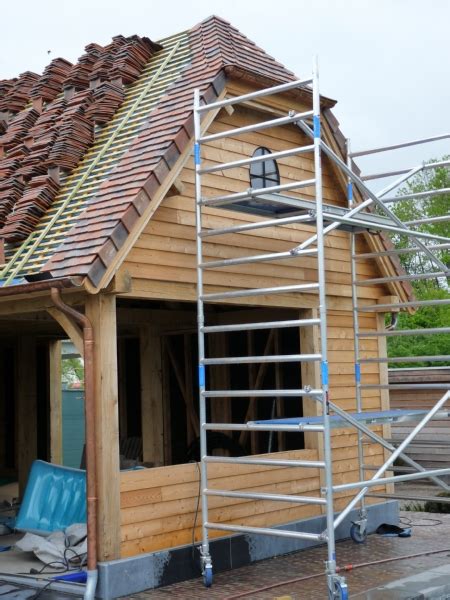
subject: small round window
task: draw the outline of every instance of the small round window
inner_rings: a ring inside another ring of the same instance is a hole
[[[280,178],[278,166],[275,160],[271,159],[260,161],[250,164],[250,184],[252,189],[259,189],[280,185]],[[254,152],[253,157],[263,156],[272,152],[269,149],[264,147],[259,147]]]

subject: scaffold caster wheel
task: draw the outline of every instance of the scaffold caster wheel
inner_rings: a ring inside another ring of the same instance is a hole
[[[348,600],[349,596],[348,595],[348,588],[346,583],[344,582],[335,582],[335,596],[336,600]]]
[[[362,544],[366,542],[367,536],[367,531],[364,527],[363,531],[359,523],[354,523],[351,525],[350,532],[350,536],[353,541],[358,544]]]
[[[213,571],[211,566],[206,566],[203,573],[203,580],[204,586],[208,588],[212,586],[213,580]]]

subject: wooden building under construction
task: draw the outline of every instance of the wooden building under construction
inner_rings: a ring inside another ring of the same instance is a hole
[[[95,429],[97,520],[97,551],[101,580],[100,593],[107,597],[124,558],[138,560],[171,552],[172,566],[121,581],[121,594],[175,579],[174,565],[181,564],[184,549],[201,538],[198,511],[199,481],[195,210],[192,101],[195,87],[208,102],[292,80],[294,75],[223,20],[213,16],[192,29],[154,44],[145,38],[117,38],[107,47],[90,44],[77,64],[51,64],[40,78],[30,74],[0,83],[0,196],[3,255],[0,295],[0,475],[17,477],[23,494],[31,463],[37,458],[58,464],[62,459],[60,340],[70,338],[82,356],[86,350],[85,328],[93,329],[91,424]],[[345,410],[355,410],[354,356],[349,235],[339,228],[325,239],[330,387],[332,400]],[[210,487],[320,496],[321,472],[317,469],[210,464]],[[228,300],[207,306],[209,321],[219,324],[316,317],[319,297],[314,291]],[[215,292],[317,281],[315,261],[303,256],[297,260],[233,266],[205,272],[205,290]],[[313,433],[232,432],[211,436],[211,451],[217,455],[274,454],[298,459],[323,460],[320,438]],[[225,333],[210,337],[211,356],[254,354],[318,353],[319,340],[314,327],[298,329]],[[303,365],[300,372],[288,363],[210,367],[207,374],[219,389],[321,387],[317,363]],[[312,154],[273,160],[257,173],[245,167],[203,176],[203,192],[206,196],[244,191],[248,188],[307,179],[313,170]],[[217,497],[212,504],[212,520],[267,527],[321,517],[325,507]],[[213,141],[203,147],[205,166],[306,145],[305,135],[294,124]],[[206,240],[203,251],[210,259],[235,258],[242,252],[261,254],[291,250],[312,233],[309,224],[294,224]],[[310,110],[312,95],[304,88],[208,114],[201,126],[210,134],[255,123],[263,118]],[[211,404],[211,419],[225,424],[273,417],[317,414],[317,403],[309,399],[275,397],[242,399],[226,398]],[[333,432],[334,482],[357,480],[357,433],[338,429]],[[410,300],[410,289],[402,281],[361,288],[361,305]],[[346,207],[346,178],[325,159],[323,163],[324,203]],[[343,137],[331,112],[335,101],[322,97],[323,137],[339,156],[344,157]],[[358,262],[359,278],[394,276],[400,267],[389,257]],[[214,227],[250,223],[254,215],[209,207],[204,225]],[[136,445],[143,470],[120,470],[120,450],[130,438],[141,440]],[[365,409],[380,410],[389,408],[388,391],[375,389],[365,393]],[[386,241],[379,233],[358,235],[358,251],[384,249]],[[370,363],[364,367],[367,383],[387,383],[386,363]],[[382,331],[385,313],[366,312],[360,322],[366,331]],[[364,341],[368,358],[387,355],[383,336]],[[224,562],[225,568],[264,556],[236,543],[236,563]],[[383,462],[383,448],[369,444],[364,452],[374,466]],[[312,199],[313,189],[305,188],[289,195]],[[337,496],[336,509],[343,507],[347,492]],[[396,505],[388,501],[382,505],[386,516]],[[178,577],[191,575],[178,566]],[[211,537],[225,537],[218,530]]]

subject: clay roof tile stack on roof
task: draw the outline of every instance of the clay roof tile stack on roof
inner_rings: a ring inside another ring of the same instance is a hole
[[[93,102],[86,110],[86,117],[90,119],[97,124],[103,125],[111,119],[125,98],[125,93],[122,87],[108,82],[103,82],[93,91]]]
[[[67,77],[73,64],[63,58],[55,58],[46,68],[43,74],[31,90],[30,95],[31,98],[42,98],[45,102],[50,102],[56,98],[60,93],[62,88],[62,84]]]
[[[58,185],[49,175],[40,175],[31,179],[28,188],[24,194],[16,204],[14,212],[8,214],[5,225],[3,229],[3,234],[7,240],[11,242],[18,241],[27,237],[32,233],[35,227],[43,215],[51,205],[59,189]]]
[[[123,83],[127,85],[133,83],[140,75],[141,71],[152,55],[160,47],[155,44],[148,38],[140,38],[137,36],[132,36],[123,43],[124,38],[117,41],[117,46],[114,55],[113,65],[111,71],[111,79],[122,79]]]
[[[0,139],[0,152],[5,150],[7,154],[0,162],[0,204],[0,226],[5,225],[0,234],[7,242],[16,242],[24,239],[30,234],[57,194],[58,186],[54,180],[47,177],[47,168],[56,166],[70,173],[76,167],[94,140],[94,124],[105,124],[112,118],[124,100],[124,92],[121,85],[111,83],[123,75],[127,81],[134,81],[139,75],[149,58],[159,47],[146,38],[117,36],[106,48],[96,44],[87,45],[84,53],[75,66],[61,58],[54,59],[47,67],[41,77],[29,72],[23,74],[17,79],[0,81],[0,108],[7,115],[1,120]],[[95,92],[89,88],[90,79],[106,79]],[[33,99],[41,99],[44,103],[38,109],[24,107]],[[75,88],[76,92],[62,97],[63,89]]]
[[[28,134],[30,129],[35,123],[39,116],[39,112],[31,107],[20,111],[9,121],[8,126],[4,133],[0,137],[0,147],[3,147],[5,151],[12,150],[15,145],[23,140]]]
[[[8,85],[7,81],[3,80],[3,93],[0,87],[0,111],[15,113],[20,111],[25,108],[29,101],[29,95],[32,88],[37,82],[39,79],[39,75],[29,71],[23,73],[16,79],[10,80],[12,85]]]
[[[163,42],[164,48],[146,38],[116,36],[106,47],[91,43],[75,65],[53,61],[32,93],[39,92],[42,98],[58,98],[43,107],[43,114],[26,113],[9,120],[8,128],[0,139],[14,139],[7,147],[7,156],[0,160],[0,224],[6,220],[6,226],[0,233],[8,241],[21,241],[33,232],[33,238],[21,246],[6,246],[6,257],[21,256],[2,272],[7,285],[17,276],[47,277],[86,276],[95,287],[105,282],[109,267],[135,226],[142,218],[171,171],[192,142],[193,128],[193,90],[198,87],[205,102],[212,102],[223,92],[228,77],[245,79],[253,84],[266,87],[295,79],[293,74],[228,23],[217,17],[211,17],[189,31],[169,38]],[[30,97],[29,93],[38,76],[31,74],[26,97],[18,89],[24,89],[24,80],[0,80],[0,114],[0,120],[24,109]],[[58,184],[40,169],[54,165],[72,172],[72,176],[66,177],[58,194]],[[94,124],[106,125],[94,141]],[[66,100],[57,94],[68,88],[75,88],[75,94],[66,93]],[[309,101],[310,91],[291,92]],[[22,129],[19,122],[27,117],[31,121]],[[324,100],[325,106],[332,106],[334,101]],[[115,114],[121,105],[127,107]],[[52,211],[44,214],[53,203]],[[93,143],[90,153],[85,151]]]
[[[103,47],[96,44],[89,44],[85,49],[85,53],[78,59],[77,63],[73,65],[63,83],[63,88],[74,87],[78,89],[89,86],[89,82],[93,67],[103,51]]]

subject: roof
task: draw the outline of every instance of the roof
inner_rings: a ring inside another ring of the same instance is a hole
[[[194,88],[199,88],[206,102],[214,101],[224,89],[227,77],[242,78],[267,86],[295,79],[295,75],[221,18],[213,16],[187,31],[154,43],[147,38],[116,36],[107,47],[89,44],[75,66],[63,59],[54,59],[41,76],[27,72],[14,80],[0,81],[0,236],[5,242],[5,266],[0,271],[0,280],[7,286],[24,277],[29,281],[50,278],[83,276],[96,288],[100,283],[179,158],[192,139],[193,129],[192,101]],[[335,102],[323,97],[324,106],[330,108]]]

